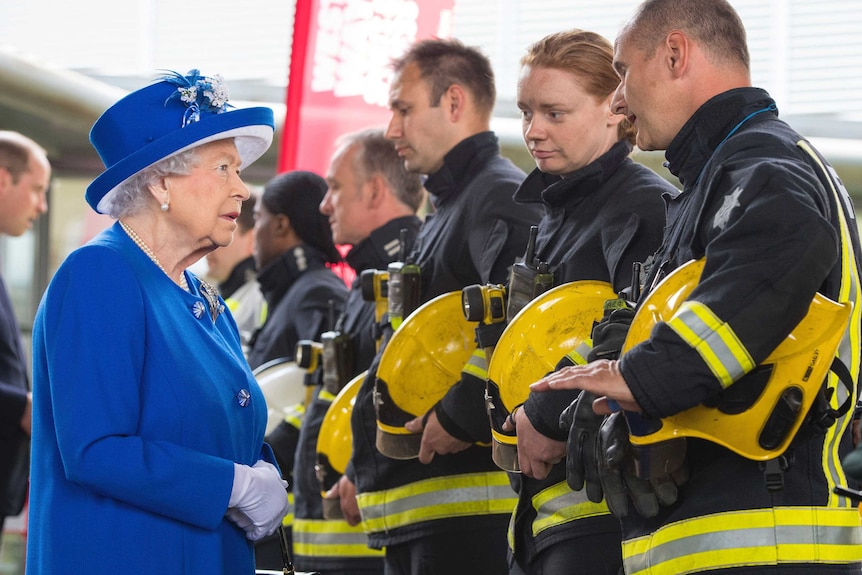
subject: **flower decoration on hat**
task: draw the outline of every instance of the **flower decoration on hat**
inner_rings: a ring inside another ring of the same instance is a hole
[[[224,112],[231,106],[227,103],[229,98],[228,92],[221,75],[207,76],[201,76],[199,70],[193,68],[185,75],[170,70],[162,79],[177,86],[177,90],[167,100],[179,99],[187,108],[183,118],[182,127],[199,121],[202,113],[217,114]]]

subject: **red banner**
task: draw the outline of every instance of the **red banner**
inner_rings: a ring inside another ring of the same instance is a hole
[[[385,127],[389,120],[388,92],[391,75],[390,60],[403,54],[409,46],[418,39],[450,36],[454,0],[297,0],[285,119],[278,164],[278,172],[297,169],[310,170],[325,176],[335,140],[344,133],[372,126]]]

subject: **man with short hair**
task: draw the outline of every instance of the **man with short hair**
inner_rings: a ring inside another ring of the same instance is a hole
[[[5,283],[0,277],[0,536],[5,518],[21,514],[28,490],[31,415],[32,404],[28,372],[28,360],[21,341],[19,328]],[[31,139],[13,131],[0,131],[0,233],[12,236],[20,236],[30,229],[34,221],[48,211],[47,196],[51,175],[51,167],[45,150]]]
[[[579,388],[600,396],[592,405],[599,414],[624,409],[607,416],[599,433],[603,461],[598,467],[609,506],[622,520],[624,572],[646,575],[673,573],[725,573],[737,575],[858,574],[862,565],[862,532],[858,510],[849,498],[832,493],[836,484],[847,484],[840,460],[851,448],[850,421],[857,392],[860,358],[859,240],[852,204],[843,185],[819,153],[779,117],[776,104],[764,90],[752,87],[745,30],[737,13],[726,0],[646,0],[616,38],[614,65],[621,79],[612,106],[638,126],[637,144],[643,150],[666,150],[667,168],[681,180],[683,192],[668,202],[668,228],[645,283],[647,298],[665,277],[691,260],[703,260],[699,281],[670,317],[655,323],[644,340],[628,349],[619,360],[598,360],[584,366],[566,368],[533,385],[534,390]],[[780,362],[769,357],[807,315],[816,294],[854,305],[848,323],[841,323],[838,351],[825,357],[812,333],[796,333],[796,344],[806,351],[777,407],[755,403],[762,387],[787,385],[771,376]],[[760,420],[710,440],[688,437],[659,445],[647,442],[631,450],[627,422],[655,425],[656,421],[694,409],[710,409],[703,417],[708,427],[750,410]],[[776,422],[783,417],[793,422],[795,393],[808,377],[805,371],[824,362],[835,371],[814,385],[813,403],[794,437]],[[738,435],[764,433],[751,441],[768,448],[774,438],[793,440],[763,461],[733,445]],[[627,491],[624,498],[607,496],[618,492],[623,477]]]
[[[340,519],[324,520],[320,483],[315,473],[317,440],[322,422],[336,394],[352,379],[367,369],[375,356],[379,329],[375,315],[375,302],[364,301],[360,284],[363,270],[385,269],[389,263],[398,258],[402,231],[406,232],[405,240],[412,245],[421,224],[416,214],[424,201],[425,193],[418,175],[407,172],[401,160],[381,129],[370,128],[347,134],[338,139],[326,178],[328,188],[319,209],[327,218],[336,244],[352,246],[345,259],[356,273],[343,311],[335,327],[333,340],[339,339],[334,353],[345,356],[323,363],[324,385],[318,387],[306,413],[300,435],[294,471],[295,517],[293,531],[296,568],[305,571],[318,571],[331,575],[370,575],[383,573],[382,553],[368,548],[365,531]]]
[[[513,194],[526,175],[501,155],[497,139],[489,126],[495,99],[494,75],[488,59],[478,50],[454,40],[435,39],[418,42],[394,63],[395,74],[390,90],[391,119],[386,134],[409,171],[426,175],[425,187],[431,195],[434,212],[426,219],[409,259],[419,267],[421,279],[420,304],[473,284],[505,284],[509,268],[525,251],[530,227],[542,217],[538,207],[514,205]],[[375,447],[376,415],[372,396],[383,343],[356,397],[352,420],[354,447],[352,462],[338,486],[346,516],[360,519],[347,503],[354,488],[372,548],[385,548],[385,572],[389,575],[418,573],[481,574],[506,574],[506,528],[515,499],[506,474],[493,463],[489,447],[476,444],[490,436],[482,379],[454,383],[446,399],[414,422],[410,432],[422,434],[422,461],[389,459]]]

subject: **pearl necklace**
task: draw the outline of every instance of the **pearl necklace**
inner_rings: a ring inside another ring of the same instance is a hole
[[[169,275],[162,265],[157,257],[149,247],[138,235],[138,234],[125,223],[120,221],[120,225],[122,228],[138,247],[169,277]],[[184,273],[181,273],[180,277],[179,286],[184,290],[188,292],[189,290],[188,284]]]

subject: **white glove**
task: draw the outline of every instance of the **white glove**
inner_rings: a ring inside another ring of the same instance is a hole
[[[289,508],[286,490],[288,484],[281,477],[276,467],[270,463],[260,460],[252,467],[235,463],[234,480],[226,516],[244,530],[248,539],[255,541],[271,534],[280,526]]]

